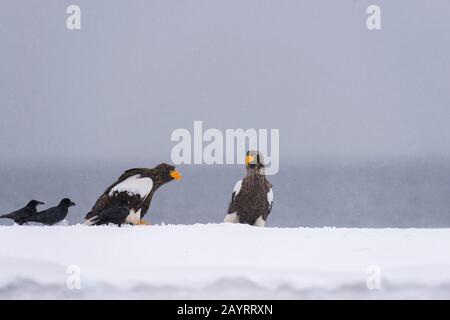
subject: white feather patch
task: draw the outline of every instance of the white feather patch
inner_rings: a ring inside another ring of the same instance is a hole
[[[264,227],[266,222],[262,217],[261,215],[256,221],[255,224],[255,226],[260,227]]]
[[[126,219],[126,222],[134,225],[138,224],[141,220],[141,209],[139,209],[139,210],[135,212],[134,210],[130,210],[129,213],[129,214]]]
[[[93,225],[95,218],[97,218],[97,216],[94,217],[86,220],[85,220],[84,224],[87,225]]]
[[[269,191],[267,194],[267,200],[270,206],[272,204],[273,200],[273,192],[271,187]]]
[[[227,223],[239,223],[239,218],[236,213],[231,213],[233,214],[227,214],[225,217],[224,222]]]
[[[139,175],[135,175],[128,178],[111,189],[108,196],[112,196],[114,192],[127,192],[130,196],[135,195],[140,195],[143,199],[149,194],[153,186],[153,182],[151,178],[145,177],[143,178]]]
[[[237,196],[238,195],[240,191],[242,186],[243,180],[239,180],[235,185],[233,189],[233,193],[236,194],[233,196]]]

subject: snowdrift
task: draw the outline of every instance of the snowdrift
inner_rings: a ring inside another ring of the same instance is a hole
[[[89,227],[81,225],[48,227],[26,226],[0,226],[0,298],[7,299],[84,299],[88,298],[103,299],[217,299],[297,299],[322,298],[343,299],[450,298],[450,257],[449,253],[450,229],[359,229],[257,228],[244,225],[210,224],[206,225],[173,225],[122,227]],[[376,278],[381,289],[370,290],[366,284]],[[78,290],[69,285],[76,275],[81,286]],[[70,274],[74,267],[79,268],[80,274]]]

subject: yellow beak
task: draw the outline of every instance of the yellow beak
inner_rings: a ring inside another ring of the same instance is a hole
[[[246,165],[248,165],[255,160],[253,156],[249,155],[247,157],[246,155],[245,161]]]
[[[178,180],[182,179],[182,175],[176,170],[174,170],[170,172],[170,175],[173,179]]]

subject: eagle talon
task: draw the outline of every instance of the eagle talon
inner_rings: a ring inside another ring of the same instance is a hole
[[[150,223],[144,220],[140,220],[137,224],[138,225],[150,225]]]

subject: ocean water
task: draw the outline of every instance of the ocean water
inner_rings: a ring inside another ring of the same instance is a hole
[[[274,206],[267,225],[273,227],[371,227],[375,228],[388,227],[450,227],[450,161],[422,159],[418,160],[332,161],[311,162],[295,165],[281,165],[279,174],[268,177],[274,186]],[[56,205],[62,197],[69,197],[78,204],[71,208],[67,219],[70,224],[80,223],[101,193],[126,169],[143,164],[94,162],[89,164],[72,162],[53,164],[24,164],[3,162],[0,168],[0,213],[7,213],[22,206],[32,198],[46,202],[41,208]],[[174,181],[160,188],[154,197],[149,211],[145,219],[153,223],[179,224],[212,223],[221,222],[226,212],[235,182],[246,173],[242,165],[192,166],[184,165],[179,167],[184,177],[182,181]],[[12,224],[9,220],[0,219],[0,224]]]

